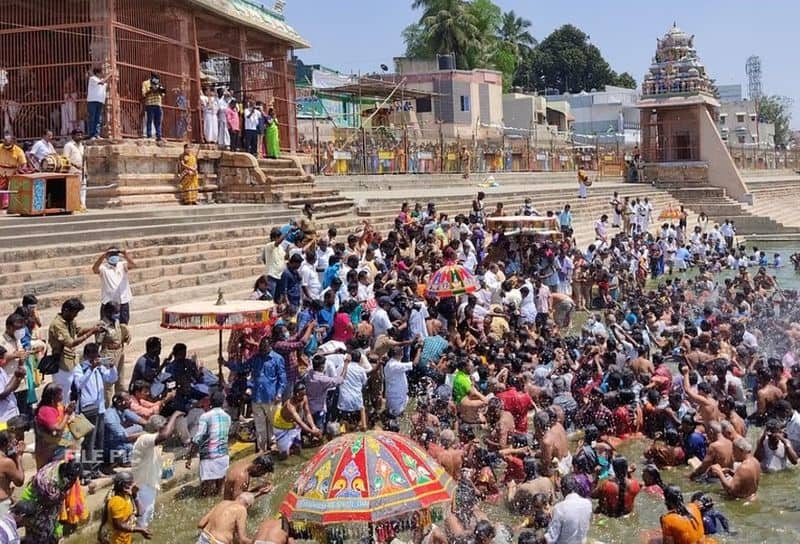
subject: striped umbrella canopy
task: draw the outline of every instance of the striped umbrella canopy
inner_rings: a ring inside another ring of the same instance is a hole
[[[456,264],[446,264],[431,275],[427,285],[427,293],[436,297],[441,298],[451,297],[476,292],[479,287],[478,281],[467,269],[460,265]]]
[[[366,431],[346,434],[335,439],[323,446],[307,464],[278,510],[290,523],[316,527],[344,524],[355,526],[396,519],[411,515],[421,515],[433,506],[450,503],[456,484],[442,467],[412,440],[399,434],[385,431]]]

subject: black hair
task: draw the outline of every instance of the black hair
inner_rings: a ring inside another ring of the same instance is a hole
[[[76,313],[82,311],[85,307],[83,303],[77,298],[72,298],[68,299],[62,303],[61,313]]]
[[[253,459],[252,464],[257,466],[270,473],[274,471],[274,462],[270,454],[263,454]]]
[[[664,490],[664,501],[668,509],[673,509],[680,515],[686,518],[691,522],[692,526],[697,526],[697,521],[685,506],[683,496],[681,490],[677,486],[669,485]]]
[[[618,488],[618,493],[616,511],[613,515],[615,517],[621,517],[625,512],[625,507],[624,500],[626,491],[628,471],[628,463],[625,457],[620,456],[613,459],[612,466],[617,482]]]
[[[158,337],[149,337],[146,341],[145,348],[146,346],[146,351],[149,351],[154,349],[157,347],[161,348],[161,339]]]
[[[211,408],[221,408],[224,404],[225,398],[225,394],[221,391],[216,391],[211,394]]]

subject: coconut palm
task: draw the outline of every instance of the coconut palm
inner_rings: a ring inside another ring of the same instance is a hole
[[[529,31],[532,23],[528,20],[517,16],[513,10],[511,10],[503,14],[500,24],[498,39],[505,44],[517,57],[525,57],[536,44],[536,41]]]
[[[468,69],[467,52],[472,42],[478,38],[478,34],[474,17],[463,0],[415,0],[414,6],[419,2],[421,7],[426,7],[422,20],[422,25],[426,30],[429,46],[433,52],[441,54],[453,53],[455,55],[457,67],[463,69]]]

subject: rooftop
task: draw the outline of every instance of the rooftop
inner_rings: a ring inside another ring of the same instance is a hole
[[[310,43],[303,38],[297,31],[285,22],[284,15],[248,0],[190,0],[190,2],[228,19],[271,35],[289,43],[297,49],[310,47]]]

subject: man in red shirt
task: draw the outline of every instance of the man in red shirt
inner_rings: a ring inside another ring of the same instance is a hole
[[[509,380],[509,387],[504,391],[495,395],[501,400],[504,410],[511,413],[514,419],[515,431],[521,433],[527,433],[528,429],[528,414],[534,407],[533,401],[529,394],[525,392],[523,379],[519,376],[512,376]]]

